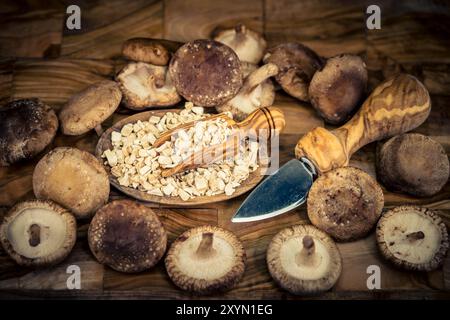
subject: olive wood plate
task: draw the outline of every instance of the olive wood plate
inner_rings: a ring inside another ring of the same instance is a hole
[[[180,197],[158,196],[149,194],[143,191],[128,187],[121,186],[116,179],[110,172],[110,166],[103,164],[105,160],[101,158],[101,156],[105,150],[112,148],[111,137],[111,133],[115,131],[119,132],[124,125],[137,122],[139,120],[146,121],[152,116],[162,117],[165,113],[170,112],[179,113],[182,109],[168,109],[164,110],[147,111],[135,114],[119,121],[101,135],[97,144],[95,152],[96,157],[100,160],[108,174],[111,185],[129,196],[142,201],[152,202],[162,204],[181,206],[194,206],[202,204],[213,203],[228,200],[239,196],[254,188],[264,177],[265,168],[259,168],[250,174],[248,178],[238,187],[236,188],[234,193],[230,196],[222,194],[211,196],[200,196],[184,201]]]

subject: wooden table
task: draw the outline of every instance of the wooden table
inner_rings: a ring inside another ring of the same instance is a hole
[[[65,8],[74,1],[52,0],[38,2],[9,0],[0,3],[0,99],[2,103],[17,98],[38,97],[58,110],[71,95],[97,80],[112,77],[123,62],[120,58],[121,43],[132,36],[159,37],[182,41],[207,37],[216,26],[231,26],[240,21],[264,33],[270,45],[286,41],[300,41],[327,57],[344,51],[359,54],[365,58],[370,74],[370,89],[396,71],[405,71],[413,74],[423,81],[431,93],[433,106],[429,119],[416,131],[430,136],[442,144],[450,154],[450,5],[442,1],[409,1],[401,4],[397,1],[377,1],[382,11],[382,30],[367,30],[365,26],[365,9],[369,2],[314,0],[256,0],[248,1],[226,0],[205,1],[167,0],[163,2],[147,0],[130,1],[114,0],[78,1],[82,12],[82,30],[70,31],[65,28]],[[135,275],[122,274],[96,263],[85,241],[88,222],[79,222],[77,244],[69,258],[57,267],[36,271],[16,266],[4,251],[0,251],[0,297],[19,298],[30,297],[135,298],[194,298],[189,294],[178,290],[170,281],[161,262],[153,270]],[[246,195],[234,200],[190,209],[163,207],[149,203],[161,217],[171,241],[187,228],[211,223],[232,230],[242,239],[249,257],[244,278],[234,290],[212,298],[287,299],[297,298],[279,289],[271,279],[265,264],[265,250],[272,236],[285,226],[308,221],[304,206],[287,214],[258,223],[232,224],[229,220]],[[373,234],[363,240],[338,245],[344,260],[342,277],[331,291],[317,298],[449,298],[450,278],[450,257],[442,269],[428,273],[416,273],[397,270],[380,258]],[[296,141],[307,131],[324,123],[310,107],[278,91],[275,105],[284,109],[288,125],[281,137],[281,163],[291,159]],[[3,213],[16,202],[33,197],[31,178],[34,166],[41,155],[36,160],[0,169],[0,208]],[[426,205],[434,209],[440,209],[448,227],[450,221],[450,183],[440,193],[430,198],[418,199],[385,191],[385,204],[387,208],[406,203]],[[73,146],[93,153],[97,138],[93,132],[79,137],[66,137],[59,134],[49,149],[59,146]],[[374,175],[374,144],[365,147],[354,156],[350,163]],[[66,267],[72,264],[80,266],[82,273],[82,290],[66,290]],[[369,291],[366,286],[368,265],[378,265],[381,269],[381,290]],[[111,119],[110,124],[131,112],[121,109]],[[119,192],[112,190],[111,199],[124,198]]]

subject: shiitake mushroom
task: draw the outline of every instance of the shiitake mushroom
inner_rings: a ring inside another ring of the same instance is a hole
[[[109,80],[103,80],[89,86],[80,92],[72,96],[66,104],[62,108],[59,114],[59,118],[61,123],[61,131],[67,135],[81,135],[93,129],[100,135],[102,131],[101,123],[111,116],[118,107],[122,98],[122,94],[117,83]]]
[[[384,204],[384,196],[381,188],[373,178],[363,171],[359,169],[351,167],[342,167],[327,172],[319,177],[313,184],[309,192],[307,200],[307,208],[308,216],[313,225],[324,231],[337,240],[342,241],[356,240],[364,236],[371,230],[378,220],[381,215]]]
[[[443,262],[449,247],[449,240],[446,226],[439,216],[438,212],[427,208],[415,206],[401,206],[392,209],[383,214],[377,225],[376,234],[378,246],[383,256],[389,261],[398,267],[409,270],[426,271],[431,271],[437,269]]]
[[[331,124],[339,124],[348,119],[363,98],[366,90],[368,78],[367,70],[364,62],[358,55],[342,54],[328,59],[322,69],[316,71],[310,82],[308,91],[310,102],[324,120]]]
[[[89,218],[98,208],[106,203],[108,199],[110,190],[109,178],[102,164],[90,153],[75,148],[65,147],[60,147],[54,149],[48,153],[39,161],[34,170],[33,175],[33,188],[35,196],[39,199],[50,199],[67,208],[78,218]]]
[[[307,295],[320,293],[331,289],[337,281],[341,273],[342,267],[342,259],[339,251],[333,240],[325,233],[313,226],[309,225],[296,225],[284,229],[274,236],[269,245],[267,252],[267,263],[270,274],[277,284],[286,290],[294,294],[301,295]]]
[[[141,38],[134,38],[126,40],[123,44],[122,49],[122,56],[130,60],[148,63],[153,65],[160,66],[165,66],[169,63],[171,56],[171,51],[175,51],[183,44],[179,43],[179,42],[161,39]]]
[[[448,157],[442,145],[429,137],[415,133],[407,133],[392,138],[377,147],[377,158],[376,165],[377,177],[389,190],[402,192],[421,197],[432,196],[441,190],[448,181],[450,168]]]
[[[67,257],[75,244],[76,238],[76,221],[74,217],[68,210],[49,200],[30,200],[17,204],[6,214],[0,227],[0,240],[4,249],[13,260],[20,265],[32,267],[42,267],[51,266],[59,263]]]
[[[322,67],[323,63],[322,59],[311,49],[299,43],[284,43],[268,49],[263,59],[263,63],[273,63],[278,66],[279,72],[275,77],[276,81],[280,84],[284,91],[290,95],[302,101],[309,101],[308,89],[311,79],[316,71]]]
[[[232,233],[224,229],[213,226],[201,226],[187,231],[177,238],[171,246],[165,260],[166,269],[168,274],[171,279],[179,288],[199,294],[207,294],[229,290],[238,283],[244,273],[246,256],[243,246],[239,239]]]
[[[107,265],[115,270],[122,272],[131,273],[140,272],[152,268],[161,259],[165,252],[167,243],[167,234],[156,213],[150,208],[131,200],[117,200],[105,205],[97,211],[89,227],[88,234],[88,240],[91,251],[99,262]]]
[[[53,140],[57,132],[58,126],[58,119],[52,108],[36,98],[30,99],[23,99],[12,101],[1,107],[0,108],[0,166],[7,166],[23,160],[27,160],[32,158],[45,149]]]
[[[169,65],[169,71],[174,85],[181,96],[199,106],[214,106],[219,105],[229,100],[237,94],[243,83],[243,76],[241,68],[241,63],[235,52],[229,47],[217,41],[200,39],[186,43],[176,51]]]
[[[214,40],[222,43],[228,46],[234,50],[241,61],[251,63],[256,65],[260,62],[262,58],[267,45],[265,40],[262,35],[248,28],[242,24],[238,24],[233,28],[220,31],[215,35]]]

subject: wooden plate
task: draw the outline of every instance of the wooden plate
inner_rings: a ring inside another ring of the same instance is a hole
[[[163,204],[167,204],[181,206],[191,206],[228,200],[236,197],[254,188],[264,177],[264,169],[259,168],[250,174],[248,178],[239,186],[231,196],[229,196],[222,194],[211,196],[202,196],[196,197],[187,201],[183,201],[180,197],[156,196],[133,188],[121,186],[116,179],[110,172],[110,167],[107,165],[104,166],[110,177],[110,182],[115,188],[132,197],[139,200]],[[181,109],[171,109],[167,110],[160,110],[141,112],[121,120],[116,123],[102,134],[97,144],[95,152],[96,156],[103,164],[105,160],[100,157],[106,149],[112,149],[111,134],[114,131],[120,132],[121,128],[128,123],[134,123],[139,120],[146,121],[152,116],[162,117],[165,113],[170,112],[179,113]]]

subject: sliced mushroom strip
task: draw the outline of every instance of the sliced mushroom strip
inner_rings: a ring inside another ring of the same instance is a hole
[[[51,151],[42,158],[36,166],[33,175],[33,189],[37,198],[42,199],[50,199],[71,210],[77,218],[88,218],[101,206],[107,202],[109,195],[110,188],[108,176],[101,163],[90,153],[74,148],[60,147]]]
[[[117,83],[109,80],[105,80],[93,84],[70,98],[68,102],[64,105],[59,115],[61,123],[61,129],[64,134],[69,135],[81,135],[95,128],[98,135],[102,133],[101,123],[111,116],[120,104],[122,94]]]
[[[132,273],[139,272],[152,268],[161,259],[165,252],[167,243],[167,235],[165,230],[158,217],[152,209],[136,202],[128,200],[116,200],[100,208],[95,215],[89,227],[88,236],[89,245],[92,252],[98,261],[109,266],[115,270],[122,272]]]
[[[275,90],[273,84],[269,78],[276,75],[278,72],[278,68],[275,64],[269,63],[250,73],[245,80],[244,84],[236,96],[222,105],[216,107],[218,112],[225,112],[230,111],[233,115],[233,119],[237,121],[242,121],[252,112],[257,109],[263,107],[268,107],[273,104],[275,97]]]
[[[172,83],[171,78],[166,66],[157,66],[141,62],[136,63],[130,63],[123,68],[121,72],[117,76],[117,80],[120,84],[123,95],[123,99],[126,107],[135,110],[140,110],[153,107],[166,106],[171,106],[177,104],[181,99]]]
[[[449,247],[449,240],[446,226],[439,216],[437,212],[426,208],[414,206],[401,206],[390,210],[383,215],[378,224],[376,233],[378,246],[383,256],[397,266],[405,269],[423,271],[429,271],[437,269],[443,262]]]
[[[7,213],[0,228],[0,239],[4,249],[18,264],[26,266],[39,267],[54,265],[65,259],[71,251],[76,241],[76,221],[72,214],[62,207],[50,201],[31,200],[20,203],[15,206]]]
[[[0,108],[0,166],[7,166],[22,160],[30,159],[45,149],[53,140],[56,134],[58,127],[58,119],[55,113],[51,107],[45,104],[38,99],[22,99],[10,102]]]
[[[240,61],[235,52],[227,46],[219,42],[211,40],[196,40],[187,43],[178,49],[171,60],[169,70],[175,86],[179,94],[196,105],[201,106],[215,106],[221,104],[235,96],[241,87],[243,82],[243,78]]]
[[[375,225],[381,215],[384,204],[384,196],[381,188],[373,178],[363,171],[359,169],[351,167],[345,167],[332,170],[320,176],[313,184],[309,192],[307,203],[308,216],[313,225],[324,231],[337,240],[342,241],[346,241],[358,239],[366,235]]]
[[[273,238],[269,245],[267,252],[267,263],[269,271],[274,280],[284,289],[294,294],[301,295],[305,295],[318,293],[326,291],[332,288],[340,276],[342,268],[342,261],[340,253],[336,245],[328,235],[313,226],[307,225],[296,225],[282,230]]]
[[[214,37],[214,40],[222,43],[228,46],[234,50],[241,61],[250,63],[254,64],[258,64],[261,60],[265,51],[267,44],[265,40],[262,35],[248,28],[242,24],[238,24],[235,28],[227,29],[220,32]]]
[[[269,49],[263,59],[264,63],[273,63],[277,65],[279,69],[279,73],[274,77],[286,93],[302,101],[309,101],[309,97],[308,92],[309,84],[315,72],[321,68],[323,64],[322,59],[311,49],[299,43],[284,43]]]
[[[402,192],[421,197],[431,196],[437,193],[444,187],[448,180],[450,172],[450,167],[447,155],[442,145],[429,137],[415,133],[408,133],[391,138],[380,147],[377,148],[377,177],[389,190]]]
[[[245,269],[245,252],[241,243],[237,237],[229,231],[213,226],[204,226],[191,229],[182,234],[172,245],[167,255],[165,262],[167,271],[170,277],[175,284],[182,289],[199,294],[207,294],[230,289],[241,279]]]
[[[323,69],[317,71],[312,78],[309,88],[309,96],[311,103],[320,115],[327,122],[333,124],[339,124],[348,119],[353,112],[359,105],[364,96],[367,85],[368,77],[366,66],[364,62],[359,56],[348,54],[343,54],[328,59]]]

